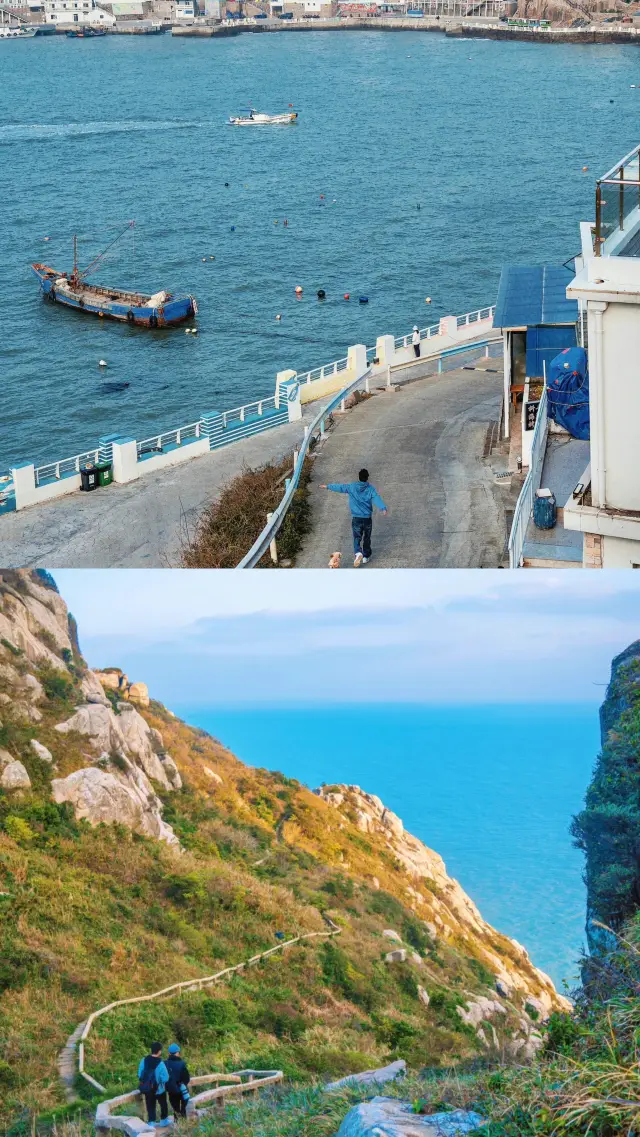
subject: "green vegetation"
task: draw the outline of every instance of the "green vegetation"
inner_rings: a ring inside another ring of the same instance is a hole
[[[255,469],[246,469],[226,486],[215,503],[205,509],[198,519],[193,534],[185,531],[182,552],[182,563],[184,567],[234,568],[248,551],[266,524],[267,514],[275,510],[284,493],[286,480],[292,473],[291,459],[287,458],[277,463],[270,463]],[[300,549],[304,536],[310,531],[310,507],[308,487],[311,476],[311,461],[306,459],[294,498],[277,536],[278,560],[293,561]],[[260,567],[273,567],[268,552],[260,561]]]

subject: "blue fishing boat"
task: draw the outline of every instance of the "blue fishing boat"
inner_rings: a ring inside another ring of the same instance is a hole
[[[86,278],[100,262],[109,248],[126,232],[133,228],[134,222],[130,222],[108,247],[83,270],[79,269],[77,261],[77,237],[74,237],[74,263],[71,273],[63,272],[45,264],[33,263],[31,267],[39,280],[44,298],[52,304],[58,303],[98,317],[115,319],[133,325],[152,328],[168,327],[192,318],[197,314],[197,302],[192,295],[177,297],[165,289],[151,294],[125,290],[89,283]]]

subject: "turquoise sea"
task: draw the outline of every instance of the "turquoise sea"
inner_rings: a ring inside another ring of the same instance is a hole
[[[377,795],[404,820],[405,827],[442,855],[450,874],[459,879],[488,921],[526,946],[534,962],[548,972],[560,988],[565,979],[573,987],[583,941],[585,895],[582,880],[582,855],[572,847],[568,829],[571,816],[580,809],[599,745],[598,711],[596,705],[456,706],[447,707],[380,704],[299,708],[221,709],[175,707],[177,714],[223,741],[239,758],[251,764],[278,770],[313,787],[335,781],[358,785]]]
[[[493,302],[502,263],[562,262],[579,249],[578,222],[593,215],[593,180],[636,143],[640,63],[635,47],[553,45],[448,39],[439,33],[318,32],[241,36],[217,41],[109,36],[95,41],[46,37],[0,44],[0,199],[2,203],[0,472],[16,461],[43,461],[72,456],[108,432],[133,433],[138,439],[272,392],[277,369],[312,367],[344,355],[349,346]],[[98,321],[43,304],[28,265],[34,260],[70,268],[73,232],[79,233],[82,266],[130,219],[136,219],[135,244],[129,237],[110,252],[95,278],[109,284],[194,292],[199,302],[198,338],[178,330],[149,332]],[[225,125],[227,117],[249,103],[272,112],[294,103],[301,117],[294,127],[240,130]],[[293,294],[297,283],[305,289],[301,302]]]

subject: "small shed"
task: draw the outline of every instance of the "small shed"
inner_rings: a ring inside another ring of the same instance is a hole
[[[566,347],[575,346],[578,306],[576,301],[567,299],[566,290],[576,274],[564,266],[545,265],[541,266],[505,266],[501,274],[493,325],[502,330],[504,347],[504,435],[509,436],[509,404],[515,404],[524,393],[527,381],[543,379],[551,359]]]

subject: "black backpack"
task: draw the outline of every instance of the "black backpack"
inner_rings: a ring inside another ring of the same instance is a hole
[[[143,1070],[139,1082],[139,1091],[143,1094],[154,1093],[157,1089],[156,1069],[162,1059],[147,1055],[144,1060]]]

